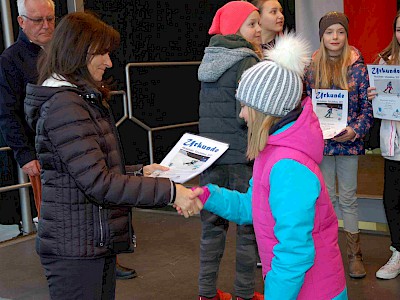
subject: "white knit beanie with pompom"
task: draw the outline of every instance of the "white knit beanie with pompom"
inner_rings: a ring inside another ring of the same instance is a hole
[[[265,51],[265,60],[258,63],[244,72],[241,77],[235,98],[244,104],[268,115],[282,117],[295,108],[301,99],[303,88],[302,80],[304,75],[305,67],[309,64],[311,56],[309,43],[293,32],[286,32],[276,38],[276,42],[274,47]]]

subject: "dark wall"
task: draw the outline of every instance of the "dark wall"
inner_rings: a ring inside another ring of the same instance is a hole
[[[123,1],[119,0],[111,1],[85,1],[85,9],[97,13],[106,23],[110,24],[121,33],[121,44],[119,48],[112,56],[114,67],[107,72],[116,82],[117,88],[126,90],[125,75],[125,67],[128,62],[163,62],[186,61],[200,61],[210,38],[207,32],[217,9],[228,1],[205,0],[197,1],[186,0],[168,1]],[[158,67],[134,68],[130,69],[134,116],[151,127],[198,121],[198,103],[199,83],[197,79],[197,66],[180,66],[178,67]],[[149,163],[147,132],[132,122],[126,121],[119,127],[126,158],[128,163],[140,162]],[[169,150],[185,131],[197,132],[197,126],[186,128],[157,131],[153,139],[155,154],[155,161],[159,163]]]
[[[163,62],[186,61],[201,61],[205,48],[208,44],[210,38],[208,31],[216,10],[229,1],[215,0],[205,0],[195,1],[187,0],[165,1],[127,1],[117,0],[112,2],[89,0],[85,2],[85,9],[95,12],[107,23],[111,25],[121,33],[121,46],[112,56],[114,67],[107,74],[113,77],[116,83],[116,88],[126,90],[125,75],[125,67],[128,62]],[[198,121],[198,97],[200,85],[197,79],[197,66],[180,66],[178,67],[159,67],[131,68],[129,73],[132,77],[131,84],[134,116],[151,127]],[[126,157],[128,163],[140,162],[145,163],[149,162],[147,143],[148,139],[147,132],[132,122],[126,120],[119,128]],[[184,132],[188,131],[197,133],[197,126],[178,129],[157,131],[154,137],[155,161],[159,163],[166,154]],[[286,0],[282,2],[285,11],[286,21],[288,28],[294,28],[294,0]]]

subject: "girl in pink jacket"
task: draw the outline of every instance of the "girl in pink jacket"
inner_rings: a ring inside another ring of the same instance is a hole
[[[240,115],[248,124],[248,144],[247,155],[249,159],[255,159],[253,177],[250,181],[250,187],[246,193],[240,193],[210,184],[197,190],[206,209],[238,224],[253,224],[255,231],[265,280],[264,299],[319,299],[348,299],[343,265],[338,243],[338,223],[318,164],[322,161],[324,144],[318,120],[312,109],[311,99],[308,97],[301,103],[303,71],[310,55],[306,43],[292,34],[286,34],[277,38],[275,48],[267,52],[267,60],[259,63],[249,69],[242,75],[236,95],[242,106]]]

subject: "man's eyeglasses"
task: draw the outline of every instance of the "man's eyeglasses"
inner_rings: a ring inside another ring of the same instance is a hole
[[[47,24],[54,24],[56,19],[55,16],[51,16],[39,18],[31,18],[25,15],[21,15],[21,16],[26,18],[31,21],[36,25],[43,25],[45,20],[49,23]]]

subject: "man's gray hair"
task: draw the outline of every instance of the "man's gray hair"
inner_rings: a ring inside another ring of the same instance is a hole
[[[17,0],[18,16],[27,15],[26,10],[25,2],[28,0]],[[54,11],[55,7],[55,4],[53,0],[45,0],[48,2],[52,5]],[[37,0],[32,0],[35,1]],[[42,1],[44,0],[39,0]]]

